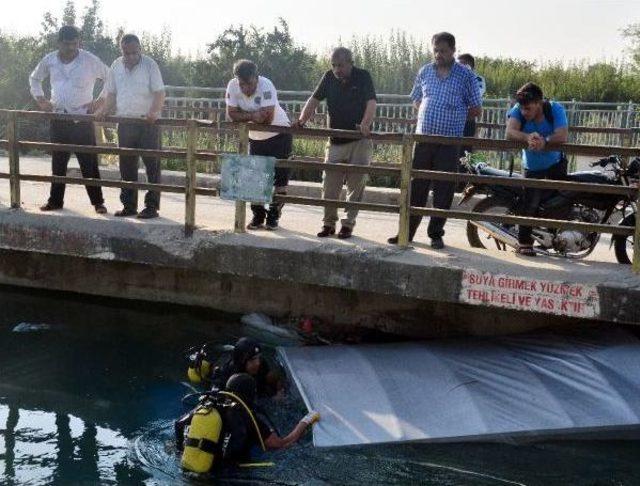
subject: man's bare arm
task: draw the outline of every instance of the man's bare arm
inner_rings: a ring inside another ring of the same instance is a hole
[[[165,90],[161,90],[153,93],[153,98],[152,105],[146,117],[148,121],[152,123],[156,121],[160,117],[164,103],[166,95]]]
[[[317,109],[320,103],[320,101],[312,96],[307,101],[298,119],[294,124],[298,126],[303,126],[310,118],[314,116]]]
[[[470,107],[468,111],[468,117],[472,119],[478,118],[481,116],[482,112],[482,108],[481,106],[478,106],[474,107]]]
[[[104,102],[100,108],[96,111],[94,115],[97,120],[103,120],[107,116],[113,113],[114,109],[116,105],[116,93],[109,93],[104,96]]]
[[[275,115],[275,106],[269,106],[260,109],[259,112],[260,121],[255,122],[267,125],[271,125],[274,119]]]
[[[254,116],[252,113],[243,111],[238,107],[227,106],[227,117],[235,122],[248,122],[253,121]]]
[[[375,99],[370,99],[367,103],[364,115],[360,124],[360,129],[361,133],[365,136],[370,136],[371,126],[376,113],[377,103]]]
[[[548,136],[548,143],[568,143],[568,138],[569,133],[568,131],[568,127],[558,127],[552,135]]]
[[[521,121],[514,117],[509,117],[507,123],[506,132],[505,136],[507,140],[519,141],[524,142],[528,142],[529,138],[529,134],[527,134],[521,131],[522,125]]]

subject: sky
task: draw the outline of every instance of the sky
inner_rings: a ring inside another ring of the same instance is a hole
[[[393,30],[404,30],[418,40],[428,40],[435,32],[448,31],[457,36],[458,50],[495,57],[512,57],[541,62],[586,60],[590,61],[621,60],[627,43],[620,34],[621,29],[632,23],[640,23],[640,0],[528,0],[439,0],[325,0],[321,2],[297,0],[245,0],[226,2],[219,0],[182,0],[167,2],[139,0],[102,0],[101,12],[109,30],[113,32],[120,26],[137,33],[146,32],[157,34],[166,26],[172,31],[174,49],[186,54],[203,55],[208,44],[229,25],[250,24],[269,29],[282,17],[288,21],[294,39],[317,53],[325,53],[341,39],[346,41],[355,36],[386,36]],[[24,0],[20,2],[5,1],[0,19],[0,30],[18,34],[38,34],[44,12],[49,11],[59,18],[64,6],[64,0]],[[77,11],[82,12],[89,0],[76,0]]]

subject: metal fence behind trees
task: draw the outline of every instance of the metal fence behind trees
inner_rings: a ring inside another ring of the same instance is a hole
[[[567,112],[570,128],[570,143],[590,145],[640,147],[640,105],[632,102],[622,103],[602,103],[571,101],[561,101]],[[165,116],[169,118],[187,118],[192,117],[224,122],[225,88],[211,88],[168,86]],[[408,95],[383,94],[378,96],[378,108],[374,127],[375,131],[391,133],[413,133],[415,128],[414,110]],[[484,99],[483,104],[483,113],[479,123],[478,138],[503,139],[507,112],[514,103],[508,99]],[[307,98],[312,94],[308,91],[278,91],[279,102],[290,115],[297,115],[301,110]],[[316,119],[317,124],[326,126],[326,111],[323,104],[319,110],[320,115]]]

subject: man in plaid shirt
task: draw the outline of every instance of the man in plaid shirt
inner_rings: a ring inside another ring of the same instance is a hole
[[[411,94],[412,101],[418,112],[416,134],[462,137],[467,117],[478,117],[481,113],[481,94],[473,72],[461,65],[455,62],[455,38],[451,33],[444,32],[433,35],[432,42],[434,61],[422,67],[417,76]],[[428,143],[417,143],[414,149],[413,168],[420,170],[432,170],[450,172],[458,172],[459,146]],[[432,181],[425,179],[413,179],[411,187],[411,206],[425,207],[430,187],[433,183],[433,207],[441,209],[450,209],[453,199],[455,183],[447,181]],[[433,249],[444,249],[443,235],[446,219],[433,217],[429,221],[428,232]],[[423,217],[411,215],[409,239],[412,240]],[[398,237],[389,238],[389,243],[397,245]]]

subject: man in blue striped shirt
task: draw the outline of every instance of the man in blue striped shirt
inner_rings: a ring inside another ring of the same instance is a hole
[[[478,117],[481,113],[481,94],[473,72],[455,61],[455,38],[451,33],[443,32],[433,36],[432,43],[434,62],[424,65],[417,75],[411,95],[414,105],[418,110],[416,134],[462,137],[467,117]],[[413,168],[420,170],[432,170],[450,172],[457,172],[458,168],[459,146],[429,143],[417,143],[414,149]],[[435,208],[450,209],[453,199],[455,183],[447,181],[433,181],[433,204]],[[413,179],[411,187],[411,206],[424,207],[428,198],[428,194],[432,181],[425,179]],[[431,239],[432,248],[441,250],[444,246],[443,238],[446,219],[433,217],[429,221],[428,235]],[[422,217],[413,215],[410,219],[410,241],[414,237]],[[397,236],[389,239],[389,243],[397,245]]]

